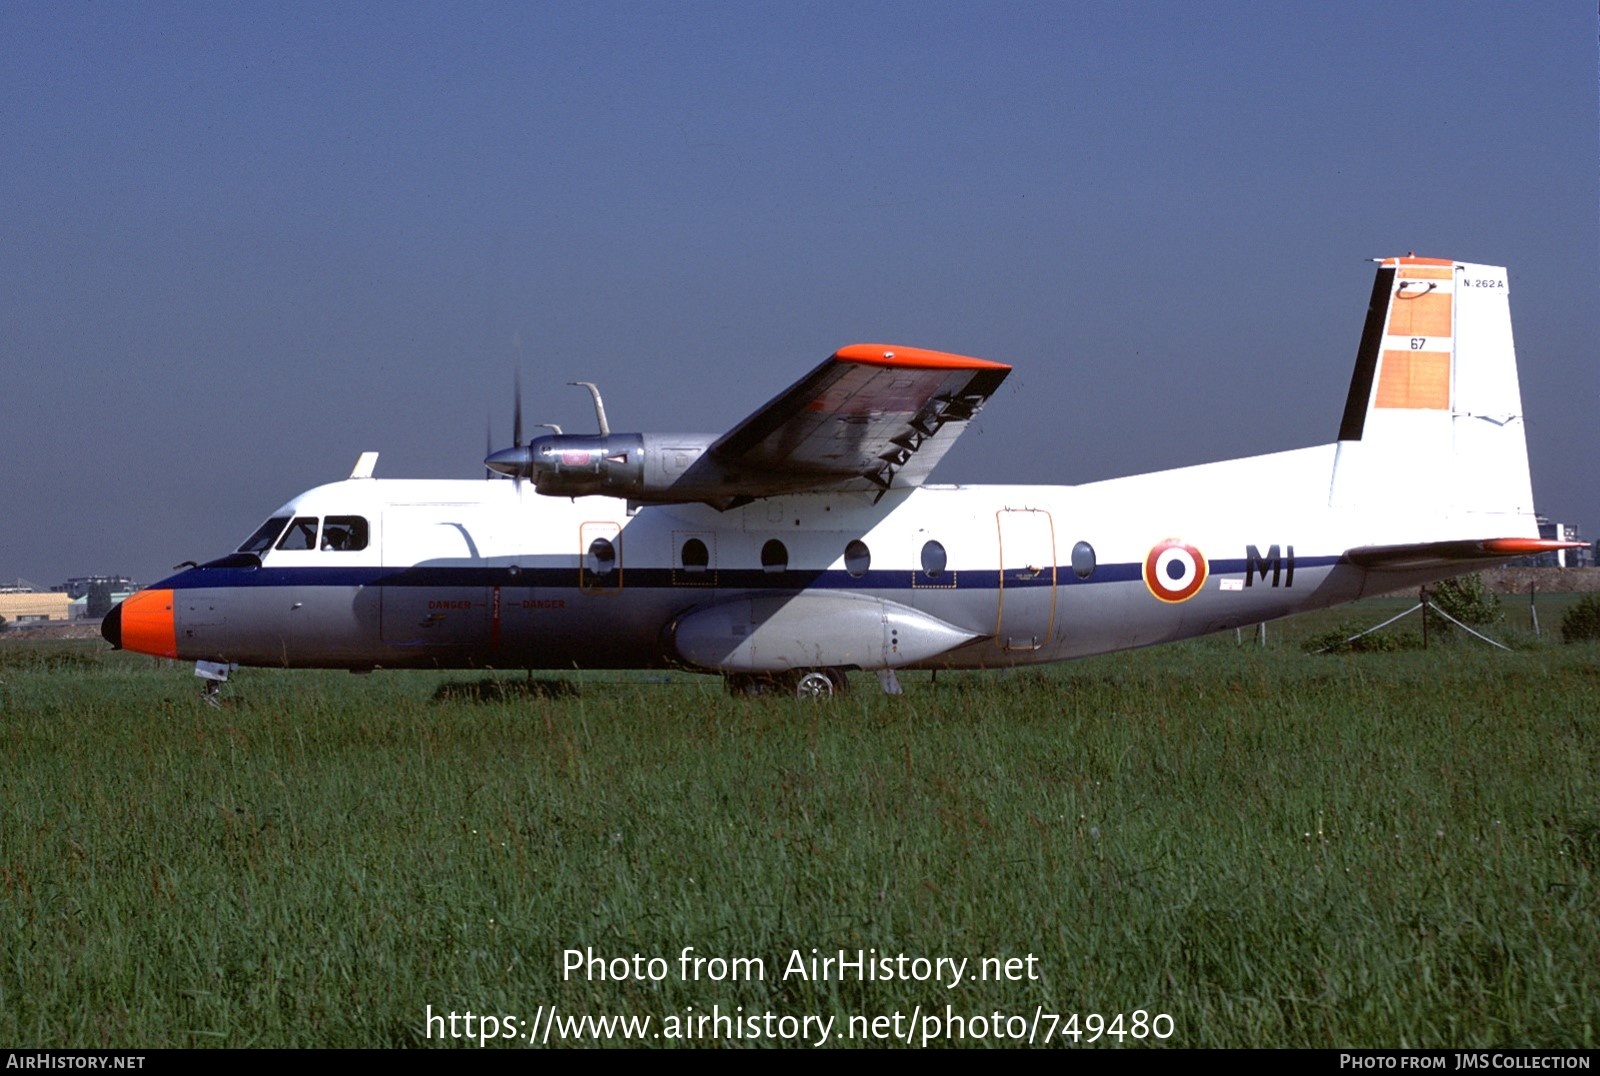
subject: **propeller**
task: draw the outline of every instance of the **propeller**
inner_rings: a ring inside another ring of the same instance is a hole
[[[513,446],[495,451],[490,430],[488,448],[484,463],[489,472],[514,479],[520,485],[524,478],[534,478],[541,491],[547,481],[553,481],[549,454],[555,450],[546,438],[542,450],[545,456],[539,475],[535,475],[534,449],[531,442],[524,442],[520,349],[520,337],[517,341],[520,361],[514,371]],[[599,389],[591,382],[573,382],[569,384],[588,389],[593,399],[599,431],[599,440],[602,446],[611,434]],[[583,438],[585,443],[574,450],[588,459],[587,454],[597,451],[592,438]],[[539,423],[540,427],[549,429],[557,439],[563,436],[561,427],[555,424]],[[599,463],[598,458],[586,473],[591,476],[597,475]],[[626,461],[625,452],[612,462]]]
[[[520,357],[519,364],[514,370],[513,435],[514,447],[496,451],[490,438],[484,463],[491,476],[510,477],[518,484],[519,492],[528,464],[528,457],[523,438],[523,417]]]
[[[520,370],[521,366],[520,361],[514,375],[514,427],[513,434],[515,447],[521,448],[523,444],[522,435],[522,394]]]

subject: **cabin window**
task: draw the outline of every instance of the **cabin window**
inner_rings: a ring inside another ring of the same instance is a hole
[[[613,571],[616,561],[616,548],[610,540],[602,537],[594,540],[589,546],[587,558],[589,571],[596,577],[606,577]]]
[[[238,548],[237,552],[260,555],[270,549],[285,527],[290,521],[290,517],[271,517],[264,523]]]
[[[709,553],[708,548],[704,542],[697,538],[689,538],[682,546],[680,558],[683,569],[687,572],[703,573],[709,568]]]
[[[315,550],[318,525],[318,517],[296,517],[275,547],[280,550],[291,551]]]
[[[849,575],[856,578],[864,576],[870,567],[871,559],[871,553],[866,544],[860,540],[853,540],[847,544],[844,556],[845,566]]]
[[[1079,541],[1074,545],[1071,555],[1071,563],[1074,574],[1081,579],[1087,579],[1094,571],[1096,567],[1096,555],[1092,545],[1085,541]]]
[[[929,540],[923,545],[921,553],[921,562],[923,570],[930,579],[938,579],[944,572],[947,565],[947,553],[941,543],[935,540]]]
[[[786,570],[788,565],[788,553],[784,543],[776,539],[770,539],[763,545],[761,552],[761,562],[763,571],[770,573],[780,573]]]
[[[321,549],[333,551],[358,551],[366,548],[369,539],[368,524],[364,518],[356,516],[330,516],[325,519],[322,530]]]

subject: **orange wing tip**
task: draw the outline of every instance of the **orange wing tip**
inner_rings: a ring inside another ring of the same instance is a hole
[[[978,369],[1011,370],[1009,365],[983,359],[925,349],[882,344],[853,344],[838,350],[833,356],[834,361],[848,362],[866,365],[915,369]]]
[[[155,656],[170,658],[177,658],[174,613],[174,594],[171,589],[138,591],[122,603],[121,634],[123,649]]]

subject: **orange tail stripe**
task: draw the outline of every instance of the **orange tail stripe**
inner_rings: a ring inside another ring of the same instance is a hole
[[[1454,262],[1449,259],[1441,259],[1421,257],[1409,255],[1404,257],[1384,259],[1381,264],[1387,267],[1436,266],[1453,266]]]
[[[1385,350],[1382,357],[1374,406],[1378,408],[1422,409],[1448,409],[1450,405],[1450,352],[1392,351]]]
[[[1450,337],[1452,333],[1452,295],[1447,292],[1432,292],[1409,298],[1403,293],[1395,297],[1391,304],[1388,335],[1418,337]]]

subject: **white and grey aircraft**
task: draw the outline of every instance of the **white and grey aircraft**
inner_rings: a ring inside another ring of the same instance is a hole
[[[310,490],[281,507],[232,554],[178,573],[120,603],[104,621],[103,634],[117,648],[197,662],[197,674],[218,681],[235,665],[344,668],[469,667],[536,669],[673,667],[723,674],[731,688],[831,696],[851,669],[874,671],[892,693],[897,670],[1002,667],[1048,662],[1182,639],[1417,585],[1566,544],[1537,538],[1504,268],[1409,256],[1380,260],[1337,440],[1315,447],[1074,486],[930,485],[928,475],[1011,370],[1001,363],[912,348],[862,344],[843,348],[724,435],[611,434],[596,392],[599,435],[548,434],[515,446],[488,456],[486,466],[516,481],[418,481],[373,479],[374,453],[365,453],[348,479]]]

